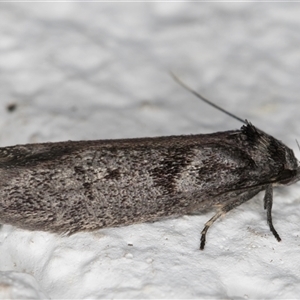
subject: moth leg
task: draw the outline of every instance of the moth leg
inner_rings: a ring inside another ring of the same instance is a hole
[[[211,225],[220,217],[228,212],[233,209],[237,207],[243,203],[249,200],[262,190],[261,186],[260,188],[256,188],[249,191],[245,192],[232,200],[226,204],[206,223],[204,228],[201,233],[200,248],[200,250],[203,250],[205,246],[206,238],[206,234]]]
[[[205,223],[205,226],[201,233],[201,239],[200,246],[200,250],[203,250],[205,245],[206,239],[206,234],[209,228],[218,218],[222,216],[223,212],[223,210],[215,214],[209,221]]]
[[[272,185],[268,185],[265,192],[264,201],[264,209],[267,209],[267,222],[269,226],[270,230],[273,234],[279,243],[281,240],[281,239],[279,235],[275,229],[272,222],[272,213],[271,215],[273,200],[273,189]]]

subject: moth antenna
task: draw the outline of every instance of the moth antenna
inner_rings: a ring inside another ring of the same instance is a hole
[[[300,146],[297,139],[296,138],[296,142],[299,150],[300,150]]]
[[[206,103],[210,105],[220,111],[241,122],[245,124],[247,124],[248,123],[244,120],[226,110],[207,99],[191,88],[179,79],[174,73],[170,72],[171,74],[171,75],[175,81],[187,90]]]

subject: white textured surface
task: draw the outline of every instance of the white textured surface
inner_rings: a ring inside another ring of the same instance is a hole
[[[201,93],[286,143],[300,156],[294,139],[300,137],[300,85],[300,3],[25,3],[0,3],[0,146],[22,143],[67,140],[113,138],[209,132],[239,128],[241,124],[208,107],[180,88],[170,77],[168,72],[172,70]],[[5,225],[0,230],[0,296],[5,299],[32,298],[131,298],[269,298],[285,299],[299,298],[300,292],[299,234],[300,204],[300,190],[297,184],[287,188],[278,189],[274,196],[273,220],[283,242],[278,243],[268,230],[261,195],[230,213],[210,229],[205,251],[198,251],[200,230],[213,213],[200,216],[187,216],[162,222],[102,230],[90,234],[82,233],[69,237],[61,237],[47,233],[25,231]],[[12,103],[17,104],[17,109],[9,114],[5,106]]]

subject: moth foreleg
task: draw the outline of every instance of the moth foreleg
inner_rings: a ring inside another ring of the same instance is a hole
[[[201,233],[201,239],[200,246],[200,250],[203,250],[205,245],[206,239],[206,234],[210,226],[223,214],[224,214],[223,210],[221,210],[212,217],[209,221],[205,223],[205,226]]]
[[[215,215],[207,222],[206,223],[204,228],[201,233],[200,248],[200,250],[203,250],[205,246],[207,232],[210,227],[217,219],[231,210],[237,207],[243,203],[249,200],[253,197],[264,188],[260,187],[259,188],[255,188],[249,191],[247,191],[239,195],[234,197],[231,201],[225,203]],[[278,235],[275,230],[274,227],[273,229],[277,235]]]
[[[272,185],[268,185],[265,192],[264,201],[264,209],[268,210],[267,211],[267,220],[270,230],[273,234],[279,243],[281,240],[281,239],[279,235],[275,229],[272,222],[272,213],[273,195],[273,189]]]

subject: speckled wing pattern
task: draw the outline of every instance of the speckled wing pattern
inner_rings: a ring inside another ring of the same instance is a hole
[[[83,141],[71,141],[55,143],[31,144],[0,148],[0,222],[17,226],[21,228],[71,234],[80,231],[88,231],[106,227],[119,226],[156,220],[166,217],[203,212],[218,205],[219,209],[216,215],[207,223],[202,233],[202,248],[204,248],[206,232],[210,225],[222,214],[250,199],[260,191],[266,190],[265,205],[269,212],[268,221],[271,229],[276,237],[277,232],[271,228],[272,186],[279,184],[289,184],[299,179],[299,165],[292,151],[279,141],[259,130],[249,123],[238,130],[208,134],[115,140]]]

